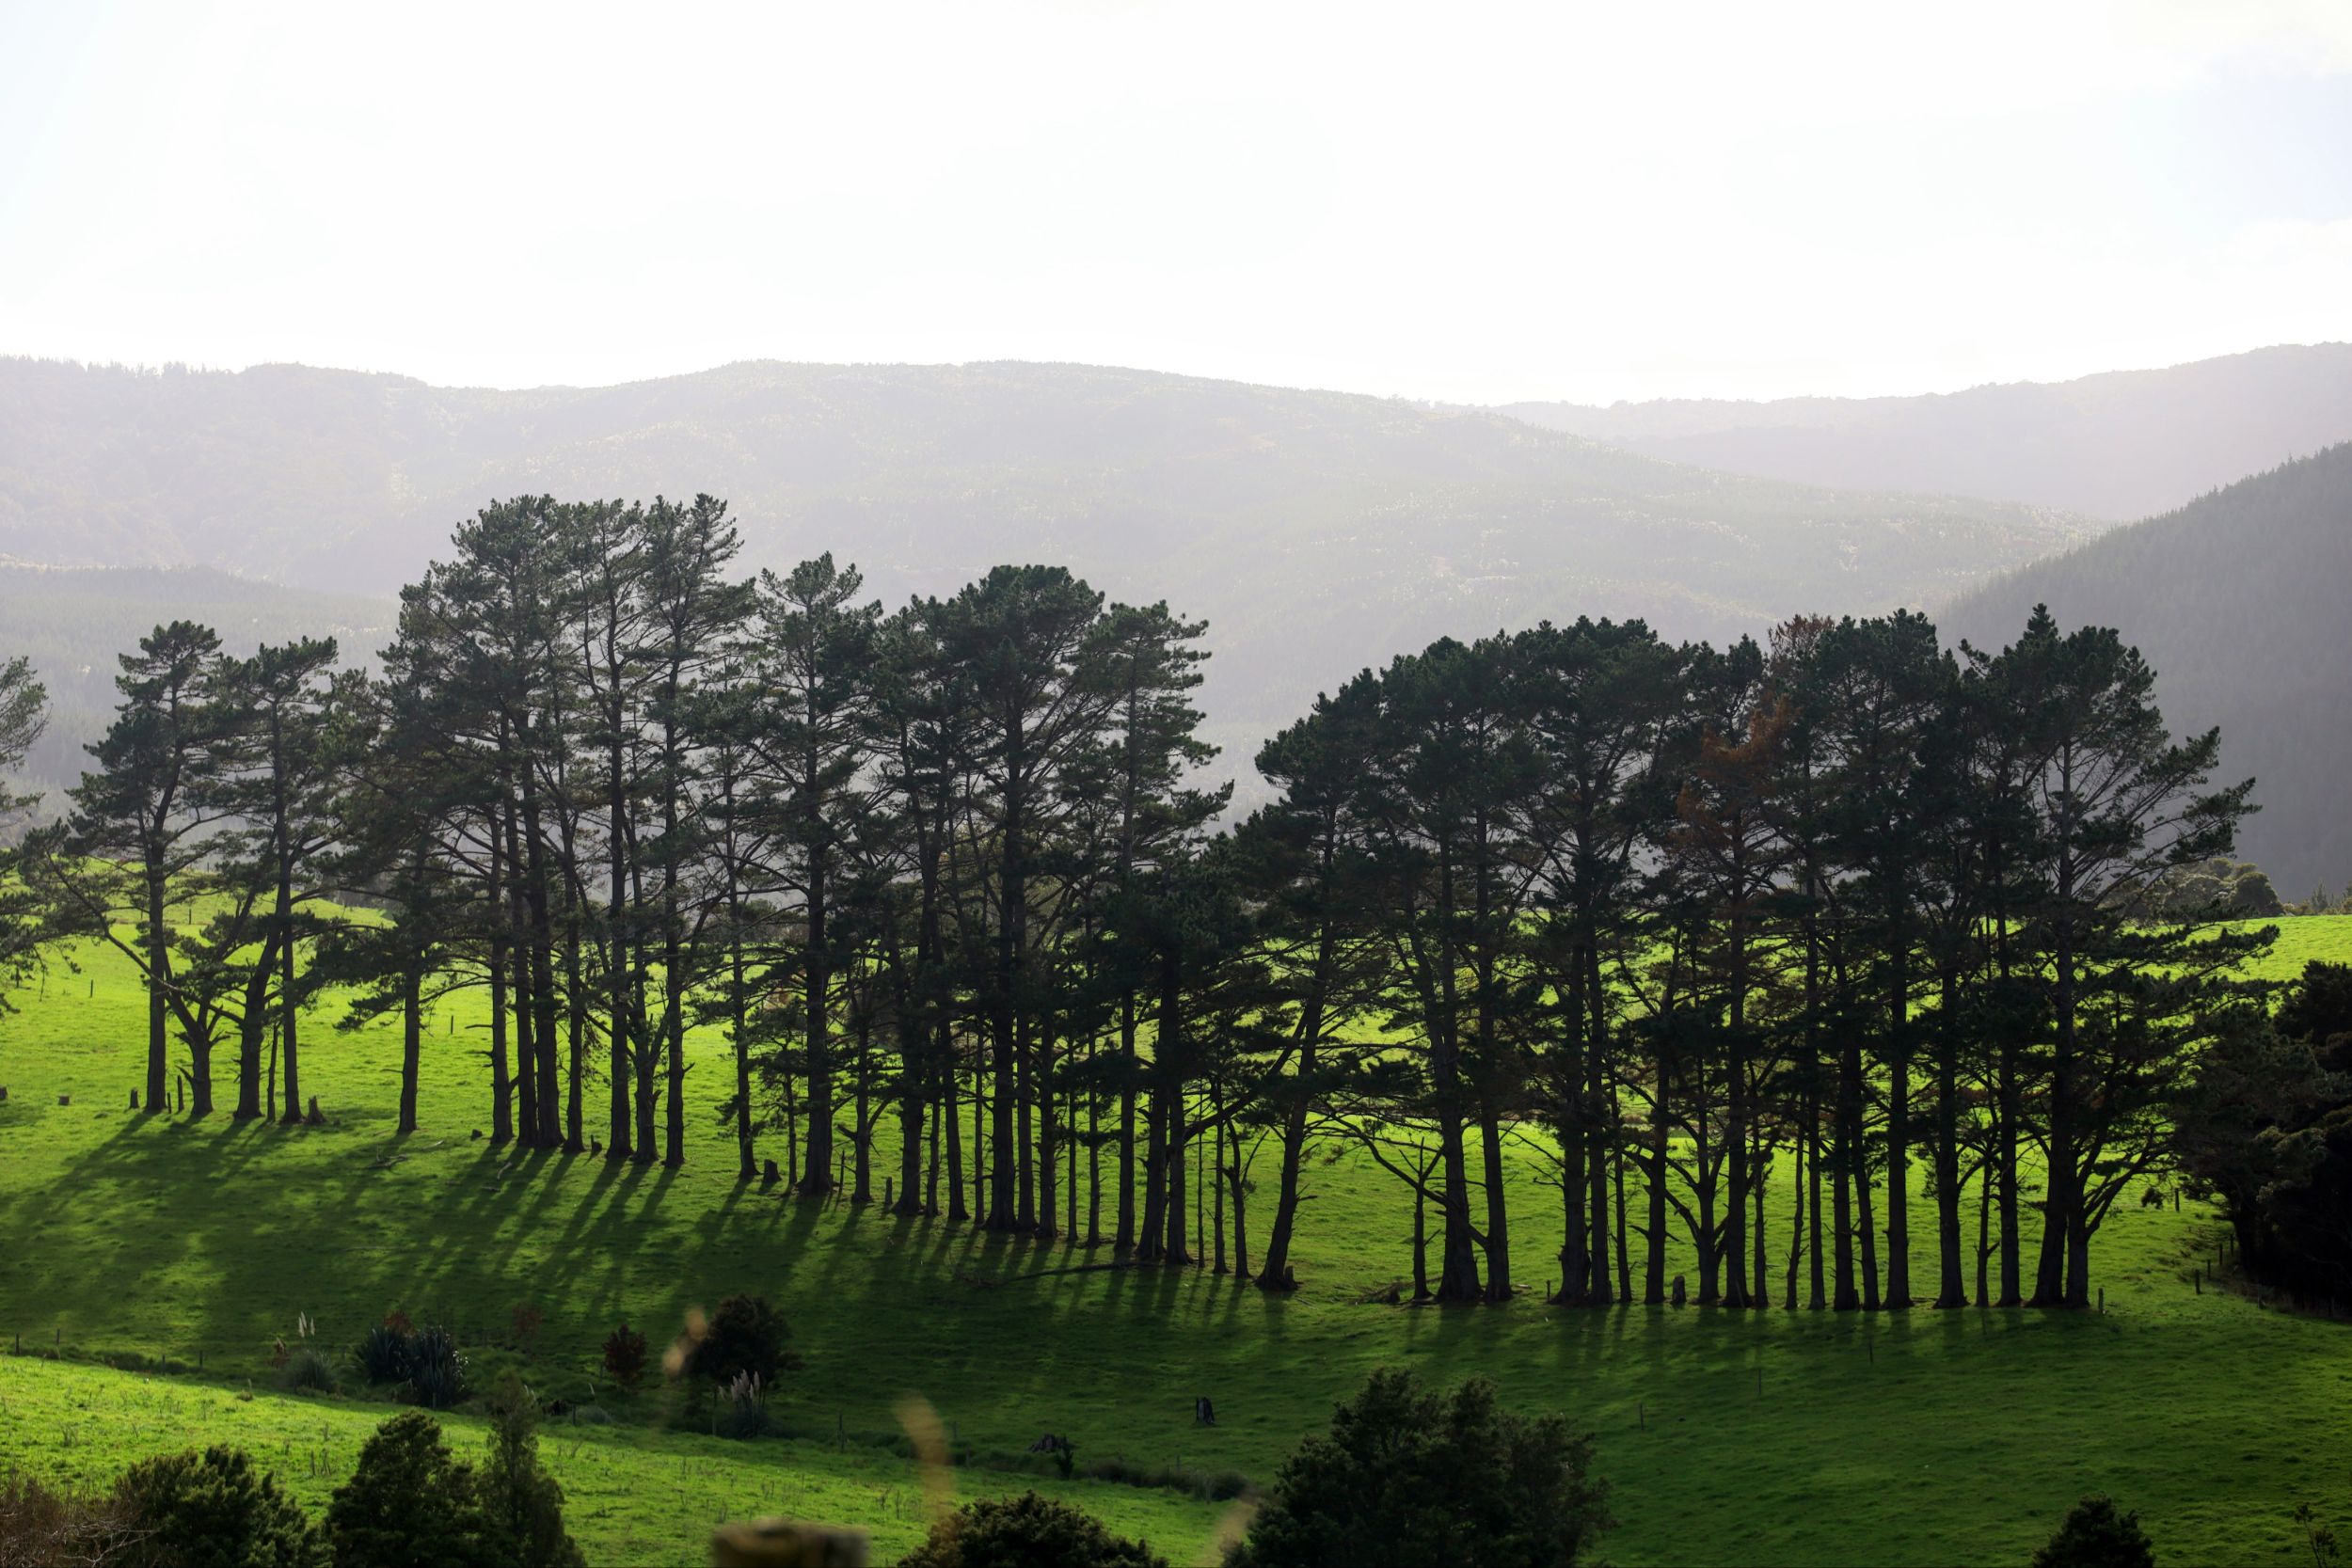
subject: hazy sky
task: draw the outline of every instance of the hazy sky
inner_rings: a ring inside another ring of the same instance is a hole
[[[2352,339],[2352,3],[1892,4],[1306,7],[1258,4],[594,6],[123,5],[0,0],[0,353],[233,366],[283,358],[498,386],[634,379],[761,356],[813,360],[1071,359],[1454,400],[1909,391],[2173,362],[2274,342]]]

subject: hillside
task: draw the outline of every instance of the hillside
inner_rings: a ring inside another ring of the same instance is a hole
[[[1557,1312],[1533,1289],[1508,1307],[1470,1309],[1382,1306],[1409,1259],[1392,1179],[1358,1151],[1311,1164],[1295,1293],[1264,1294],[1209,1270],[1122,1265],[1105,1244],[1014,1237],[734,1181],[731,1131],[699,1113],[678,1169],[480,1143],[482,990],[444,995],[425,1037],[420,1132],[396,1135],[398,1024],[312,1031],[310,1062],[326,1120],[314,1128],[124,1113],[143,1002],[135,972],[111,951],[84,947],[79,971],[24,990],[0,1035],[0,1463],[94,1484],[142,1455],[200,1442],[246,1442],[315,1508],[387,1406],[355,1386],[335,1401],[272,1396],[271,1345],[306,1315],[333,1358],[393,1307],[455,1329],[481,1381],[514,1367],[547,1397],[594,1404],[611,1426],[558,1428],[546,1447],[593,1563],[704,1562],[650,1549],[733,1513],[773,1512],[872,1524],[884,1555],[913,1536],[914,1478],[872,1445],[896,1433],[898,1397],[920,1392],[979,1463],[956,1474],[966,1494],[1046,1484],[1191,1562],[1220,1510],[1163,1489],[1089,1482],[1095,1472],[1271,1478],[1284,1454],[1375,1366],[1403,1366],[1431,1378],[1493,1377],[1511,1404],[1591,1429],[1619,1526],[1600,1544],[1626,1564],[2019,1564],[2085,1491],[2108,1491],[2141,1512],[2164,1562],[2286,1561],[2304,1543],[2291,1512],[2303,1501],[2340,1520],[2344,1455],[2352,1452],[2352,1345],[2337,1323],[2269,1309],[2205,1276],[2221,1227],[2210,1206],[2119,1206],[2096,1237],[2105,1311],[1730,1312],[1657,1307]],[[786,1437],[727,1443],[677,1431],[660,1387],[626,1394],[601,1376],[598,1342],[617,1319],[664,1338],[689,1307],[743,1289],[771,1294],[804,1359],[774,1399]],[[2278,977],[2352,950],[2352,918],[2293,919],[2263,971]],[[1514,1148],[1510,1202],[1532,1234],[1558,1214],[1538,1157]],[[1048,1431],[1075,1442],[1082,1475],[1062,1486],[1027,1446]],[[698,1087],[723,1075],[725,1041],[699,1029],[687,1039]],[[99,1370],[201,1362],[201,1377],[139,1377]],[[1780,1170],[1769,1208],[1788,1212],[1791,1172]],[[519,1306],[546,1312],[526,1340],[515,1327]],[[1218,1424],[1195,1425],[1196,1396],[1214,1399]],[[2153,1411],[2171,1418],[2164,1445],[2146,1440]],[[475,1451],[480,1428],[461,1417],[454,1444]],[[1913,1233],[1923,1274],[1935,1245],[1931,1229]],[[1679,1227],[1671,1267],[1696,1268]]]
[[[1732,471],[1819,484],[1996,497],[2111,518],[2132,518],[2165,512],[2251,473],[2352,436],[2352,343],[2275,347],[2162,369],[2110,372],[2062,383],[1984,386],[1947,395],[1860,399],[1796,398],[1766,402],[1665,400],[1598,407],[1560,403],[1522,403],[1501,410],[1531,422],[1662,457]]]
[[[1204,697],[1216,737],[1238,756],[1349,673],[1437,636],[1582,613],[1647,616],[1674,636],[1734,637],[1803,610],[1863,610],[1931,600],[2088,534],[2084,521],[2017,504],[1831,491],[1724,475],[1613,450],[1486,411],[1434,412],[1399,401],[1067,365],[836,366],[754,363],[624,387],[510,392],[438,388],[399,377],[289,367],[156,373],[0,359],[0,557],[56,565],[202,565],[337,594],[388,594],[440,549],[452,525],[494,497],[538,490],[574,497],[716,493],[732,500],[754,564],[779,565],[824,548],[860,564],[882,597],[947,591],[1002,560],[1063,562],[1115,596],[1158,599],[1210,620],[1216,658]]]
[[[2263,809],[2243,830],[2240,853],[2265,867],[2284,896],[2299,898],[2323,878],[2332,892],[2352,878],[2352,812],[2345,808],[2345,780],[2352,777],[2352,681],[2345,673],[2344,599],[2352,579],[2352,443],[2245,480],[2168,515],[2111,532],[2076,549],[2002,577],[1945,607],[1936,617],[1947,635],[1994,646],[2015,635],[2034,603],[2047,602],[2063,625],[2113,624],[2140,647],[2159,672],[2162,706],[2177,731],[2222,726],[2226,778],[2256,777]]]
[[[116,706],[117,657],[160,621],[188,617],[215,627],[230,652],[246,653],[262,641],[283,641],[302,635],[335,635],[348,658],[366,658],[388,639],[396,610],[391,599],[316,593],[237,578],[213,569],[140,567],[66,569],[0,566],[0,655],[29,655],[50,693],[49,729],[26,761],[29,781],[51,790],[76,781],[88,761],[81,747],[103,732]]]

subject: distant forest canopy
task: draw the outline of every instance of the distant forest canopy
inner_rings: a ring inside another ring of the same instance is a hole
[[[1216,659],[1201,697],[1211,736],[1236,763],[1316,696],[1404,646],[1571,613],[1644,618],[1666,636],[1727,641],[1799,612],[1869,612],[1935,602],[1988,575],[2088,536],[2083,521],[2010,503],[1836,492],[1708,472],[1609,449],[1486,411],[1434,412],[1404,402],[1113,369],[1009,363],[952,367],[748,364],[630,386],[511,392],[432,388],[405,378],[291,367],[158,373],[0,359],[0,557],[46,564],[203,565],[336,594],[391,594],[442,549],[450,524],[499,495],[729,497],[750,566],[778,568],[850,541],[873,590],[887,600],[950,593],[1005,560],[1059,562],[1117,598],[1169,601],[1208,621]]]
[[[2241,832],[2239,853],[2266,871],[2282,899],[2303,901],[2321,882],[2337,896],[2352,878],[2352,660],[2347,660],[2347,596],[2352,594],[2352,443],[2234,483],[2177,512],[2123,529],[1989,582],[1937,611],[1947,636],[1998,646],[2036,603],[2047,603],[2063,624],[2116,625],[2163,673],[2167,715],[2185,729],[2222,726],[2224,775],[2258,778],[2261,810]]]
[[[1854,399],[1806,397],[1772,401],[1663,400],[1598,407],[1560,403],[1516,403],[1500,410],[1536,423],[1657,456],[1730,471],[1827,485],[1984,496],[2120,520],[2169,512],[2225,484],[2352,437],[2352,344],[2278,346],[2162,369],[2107,372],[2063,383],[1989,385],[1949,394]]]
[[[1258,753],[1274,799],[1223,831],[1224,789],[1200,787],[1202,625],[1163,605],[1117,605],[1060,567],[1000,565],[952,594],[887,610],[829,554],[746,580],[724,502],[514,503],[485,510],[404,597],[378,674],[339,669],[333,642],[307,640],[232,658],[194,622],[160,626],[121,661],[121,704],[63,823],[26,840],[5,928],[20,959],[35,896],[63,929],[111,943],[150,979],[144,1108],[212,1113],[221,1068],[236,1117],[303,1117],[305,1011],[328,993],[402,1024],[402,1131],[417,1127],[420,1059],[426,1009],[452,986],[488,993],[483,1090],[493,1139],[677,1164],[687,1157],[689,1027],[715,1028],[733,1047],[733,1077],[691,1091],[734,1124],[742,1180],[782,1153],[785,1180],[954,1218],[1020,1234],[1107,1233],[1141,1260],[1189,1261],[1208,1211],[1218,1265],[1285,1290],[1311,1159],[1343,1142],[1395,1177],[1417,1295],[1502,1302],[1535,1274],[1566,1304],[1664,1300],[1670,1227],[1695,1243],[1701,1303],[1880,1308],[1968,1301],[2089,1306],[2091,1235],[2168,1156],[2169,1108],[2199,1050],[2264,1018],[2233,963],[2269,940],[2150,896],[2167,877],[2230,852],[2248,787],[2215,781],[2216,736],[2175,737],[2154,705],[2154,673],[2112,632],[2030,616],[2003,649],[1955,659],[1922,616],[1786,622],[1766,645],[1668,641],[1642,623],[1585,619],[1401,655],[1322,698]],[[1550,1161],[1564,1202],[1534,1268],[1506,1200],[1505,1143]],[[1913,1224],[1937,1238],[1934,1279],[1911,1277]],[[1768,1212],[1769,1171],[1787,1161],[1792,1208]],[[1263,1232],[1249,1228],[1257,1184],[1274,1193]],[[888,1120],[898,1169],[873,1168]]]

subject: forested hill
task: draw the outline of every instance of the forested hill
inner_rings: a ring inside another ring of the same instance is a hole
[[[0,565],[0,657],[29,656],[49,692],[49,727],[27,757],[24,775],[50,791],[75,781],[90,763],[82,747],[103,732],[119,698],[114,684],[119,656],[159,623],[182,617],[215,627],[228,651],[245,655],[260,642],[284,642],[305,635],[336,637],[347,660],[364,662],[389,639],[397,608],[392,598],[324,594],[249,580],[209,569],[110,568],[59,569]]]
[[[2276,347],[2167,368],[2099,374],[2063,383],[1985,386],[1947,395],[1859,399],[1797,398],[1767,402],[1666,400],[1598,407],[1559,403],[1520,403],[1502,410],[1533,422],[1657,455],[1729,470],[1816,483],[2000,497],[2117,519],[2152,516],[2238,479],[2352,436],[2352,344]]]
[[[2243,481],[2166,515],[2114,531],[2070,552],[2011,573],[1950,604],[1936,617],[1947,634],[1997,646],[2014,636],[2033,604],[2047,601],[2062,625],[2113,624],[2143,650],[2159,673],[2158,699],[2176,732],[2221,726],[2227,778],[2257,777],[2261,810],[2242,832],[2242,851],[2271,873],[2283,896],[2299,898],[2323,878],[2333,892],[2352,875],[2352,674],[2347,674],[2346,602],[2352,588],[2352,443]]]
[[[158,374],[18,359],[0,361],[0,556],[53,564],[201,564],[322,590],[387,594],[444,548],[452,526],[494,498],[536,491],[570,498],[720,495],[731,500],[753,565],[781,565],[823,549],[860,565],[883,597],[950,591],[999,561],[1062,562],[1109,593],[1209,618],[1216,658],[1204,699],[1217,740],[1241,752],[1348,673],[1433,638],[1577,614],[1646,615],[1672,636],[1730,637],[1805,610],[1863,610],[1926,602],[2085,535],[2090,525],[2027,506],[1821,490],[1713,473],[1609,449],[1488,412],[1436,413],[1403,402],[1117,370],[1035,364],[863,368],[761,362],[611,388],[509,392],[438,388],[399,377],[289,367]]]

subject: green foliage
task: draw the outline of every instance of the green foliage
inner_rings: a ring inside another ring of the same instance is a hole
[[[421,1329],[410,1341],[405,1382],[416,1402],[431,1409],[444,1409],[463,1402],[468,1392],[467,1361],[451,1331],[437,1324]]]
[[[373,1386],[405,1383],[410,1374],[413,1358],[413,1342],[411,1334],[389,1323],[371,1325],[353,1348],[353,1361],[365,1382]]]
[[[2107,1496],[2087,1496],[2072,1510],[2048,1543],[2034,1554],[2031,1568],[2153,1568],[2156,1560],[2150,1542],[2138,1525],[2137,1513],[2121,1513]]]
[[[1327,1563],[1407,1566],[1440,1561],[1474,1562],[1495,1568],[1564,1568],[1589,1551],[1595,1536],[1613,1523],[1604,1505],[1605,1484],[1591,1475],[1593,1443],[1556,1414],[1531,1420],[1502,1409],[1492,1382],[1473,1377],[1447,1394],[1423,1386],[1406,1371],[1376,1371],[1354,1400],[1336,1409],[1328,1435],[1311,1435],[1282,1466],[1274,1488],[1228,1561],[1236,1568],[1316,1568]]]
[[[700,1326],[690,1325],[680,1367],[681,1375],[723,1389],[744,1375],[755,1379],[762,1389],[773,1384],[781,1372],[795,1362],[786,1349],[790,1330],[781,1315],[764,1294],[737,1294],[726,1297]]]
[[[1032,1491],[1016,1497],[984,1500],[968,1505],[936,1526],[923,1545],[901,1560],[902,1568],[1167,1568],[1167,1560],[1152,1551],[1146,1543],[1116,1537],[1092,1516],[1066,1503],[1045,1498]]]
[[[128,1568],[324,1568],[328,1559],[318,1534],[300,1508],[279,1489],[275,1478],[255,1468],[244,1450],[216,1446],[148,1460],[128,1470],[115,1488],[114,1501],[141,1535],[119,1560]]]
[[[340,1384],[333,1366],[324,1354],[307,1345],[293,1352],[278,1376],[279,1386],[287,1390],[332,1394],[339,1391]]]
[[[474,1469],[453,1456],[435,1419],[417,1410],[392,1417],[363,1443],[351,1479],[335,1490],[324,1522],[336,1568],[409,1568],[425,1563],[447,1564],[451,1568],[499,1568],[508,1560],[488,1555],[485,1547],[487,1523]]]
[[[491,1423],[488,1455],[480,1475],[480,1493],[485,1519],[485,1560],[507,1568],[583,1568],[583,1556],[565,1529],[562,1514],[564,1491],[540,1464],[537,1446],[539,1408],[536,1399],[513,1371],[502,1373],[486,1404]]]

